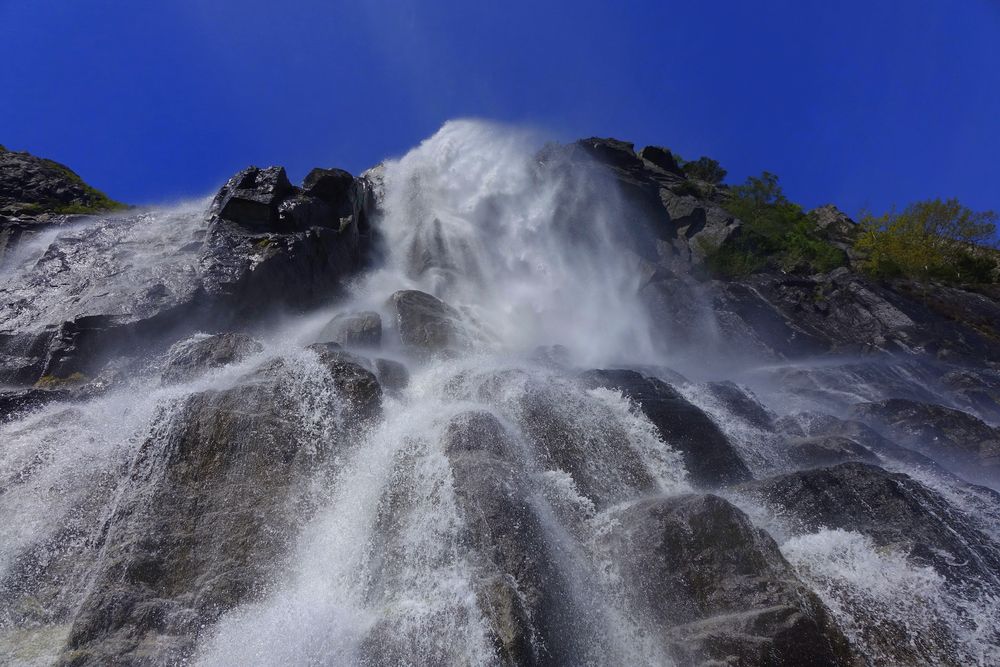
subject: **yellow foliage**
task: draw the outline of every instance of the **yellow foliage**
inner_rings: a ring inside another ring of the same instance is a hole
[[[996,247],[996,214],[991,211],[976,212],[960,204],[957,199],[936,199],[913,203],[898,214],[894,211],[878,216],[867,214],[861,220],[862,230],[855,247],[865,258],[865,268],[871,273],[880,277],[902,276],[925,280],[933,278],[963,282],[991,282],[997,280],[997,256],[989,250]]]

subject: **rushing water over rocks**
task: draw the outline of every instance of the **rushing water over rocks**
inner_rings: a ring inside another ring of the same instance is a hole
[[[784,311],[800,284],[779,285],[780,277],[728,284],[693,279],[700,239],[723,239],[739,225],[710,199],[695,197],[661,154],[605,139],[542,147],[532,135],[483,122],[450,122],[419,147],[356,178],[339,170],[314,170],[298,189],[276,168],[240,171],[212,202],[78,222],[24,241],[5,259],[0,317],[0,368],[11,387],[0,392],[0,660],[14,664],[387,665],[675,664],[792,665],[988,665],[1000,662],[1000,487],[996,473],[996,358],[988,342],[944,325],[898,294],[842,276],[811,277],[854,309],[827,320]],[[863,357],[845,347],[844,321],[864,321],[865,344],[884,346]],[[927,354],[930,324],[952,357]],[[979,365],[947,360],[980,353]]]

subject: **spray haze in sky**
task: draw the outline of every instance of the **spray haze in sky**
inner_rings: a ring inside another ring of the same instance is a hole
[[[296,178],[315,166],[341,166],[356,174],[387,155],[400,155],[450,118],[474,116],[541,126],[562,139],[609,135],[641,144],[666,144],[688,159],[704,154],[719,159],[735,182],[765,169],[780,175],[790,197],[809,208],[832,201],[852,215],[866,205],[877,211],[923,198],[956,196],[975,210],[998,208],[990,169],[1000,145],[995,118],[1000,117],[1000,9],[995,1],[887,3],[804,3],[785,0],[766,4],[595,1],[486,3],[398,0],[357,3],[299,2],[279,12],[268,2],[178,2],[154,4],[101,0],[89,3],[11,1],[0,3],[0,24],[17,27],[7,37],[8,66],[0,73],[0,88],[13,103],[0,106],[0,144],[70,163],[87,181],[123,202],[142,203],[202,194],[247,164],[285,164]]]

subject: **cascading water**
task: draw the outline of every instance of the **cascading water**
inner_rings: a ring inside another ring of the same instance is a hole
[[[641,570],[655,567],[620,546],[647,534],[629,522],[646,509],[669,524],[680,510],[662,500],[687,498],[698,487],[676,441],[656,423],[652,397],[579,380],[591,368],[634,368],[677,387],[656,390],[655,405],[694,404],[710,416],[698,438],[720,431],[738,457],[734,481],[777,475],[799,467],[776,423],[817,404],[774,379],[773,367],[746,358],[738,378],[764,400],[750,416],[730,401],[689,348],[672,347],[668,332],[656,331],[640,298],[639,258],[624,243],[627,206],[601,168],[538,149],[534,136],[488,123],[453,121],[403,158],[386,163],[370,176],[381,191],[381,250],[377,264],[353,283],[335,313],[375,311],[389,324],[378,356],[407,364],[409,384],[384,391],[380,416],[349,422],[350,407],[307,345],[314,341],[331,311],[259,328],[262,346],[236,363],[178,383],[161,385],[155,362],[120,389],[79,404],[53,404],[0,427],[0,655],[0,660],[25,664],[73,663],[63,644],[77,631],[96,588],[134,575],[117,569],[114,543],[149,540],[158,504],[189,487],[156,496],[175,450],[191,447],[191,414],[229,400],[281,396],[276,414],[227,416],[252,438],[276,428],[296,443],[288,497],[289,535],[278,535],[265,581],[230,605],[215,603],[211,624],[168,617],[157,624],[186,634],[186,646],[160,653],[144,638],[134,654],[156,661],[207,665],[346,664],[686,664],[699,661],[691,646],[729,646],[713,599],[663,605]],[[775,553],[763,567],[789,592],[779,604],[795,606],[811,587],[864,659],[875,664],[997,664],[1000,611],[993,593],[978,594],[860,533],[787,521],[766,488],[750,486],[724,494],[774,537],[792,569]],[[421,290],[452,306],[446,317],[452,345],[426,353],[406,343],[402,320],[389,304],[398,290]],[[941,469],[893,459],[892,471],[909,472],[948,501],[948,511],[978,516],[973,527],[996,539],[993,491],[968,485]],[[866,386],[858,368],[843,362],[813,376],[854,388],[848,402],[875,398],[886,384]],[[183,252],[189,234],[180,213],[167,215],[178,239],[127,238],[157,255]],[[745,543],[715,545],[718,552],[772,554],[767,540],[718,507]],[[191,596],[226,601],[205,575]],[[704,552],[695,552],[694,572],[721,566]],[[700,521],[678,519],[683,535],[700,535]],[[269,456],[284,457],[280,434],[271,441]],[[238,478],[228,490],[257,499]],[[245,562],[224,552],[225,567],[246,568]],[[717,326],[712,328],[703,353],[719,342]],[[263,485],[272,473],[262,464],[254,479]],[[43,239],[58,251],[59,238]]]

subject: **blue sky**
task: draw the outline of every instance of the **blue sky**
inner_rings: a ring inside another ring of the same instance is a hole
[[[972,207],[1000,209],[1000,0],[697,2],[605,2],[373,0],[369,1],[173,0],[162,2],[79,0],[0,0],[5,52],[0,73],[0,144],[63,161],[111,196],[136,204],[206,194],[246,164],[284,164],[295,179],[314,166],[340,166],[356,172],[410,148],[450,118],[473,116],[534,126],[560,140],[596,135],[669,146],[688,158],[704,154],[718,158],[735,182],[765,169],[779,174],[789,196],[807,206],[833,201],[852,213],[934,196],[956,196]]]

